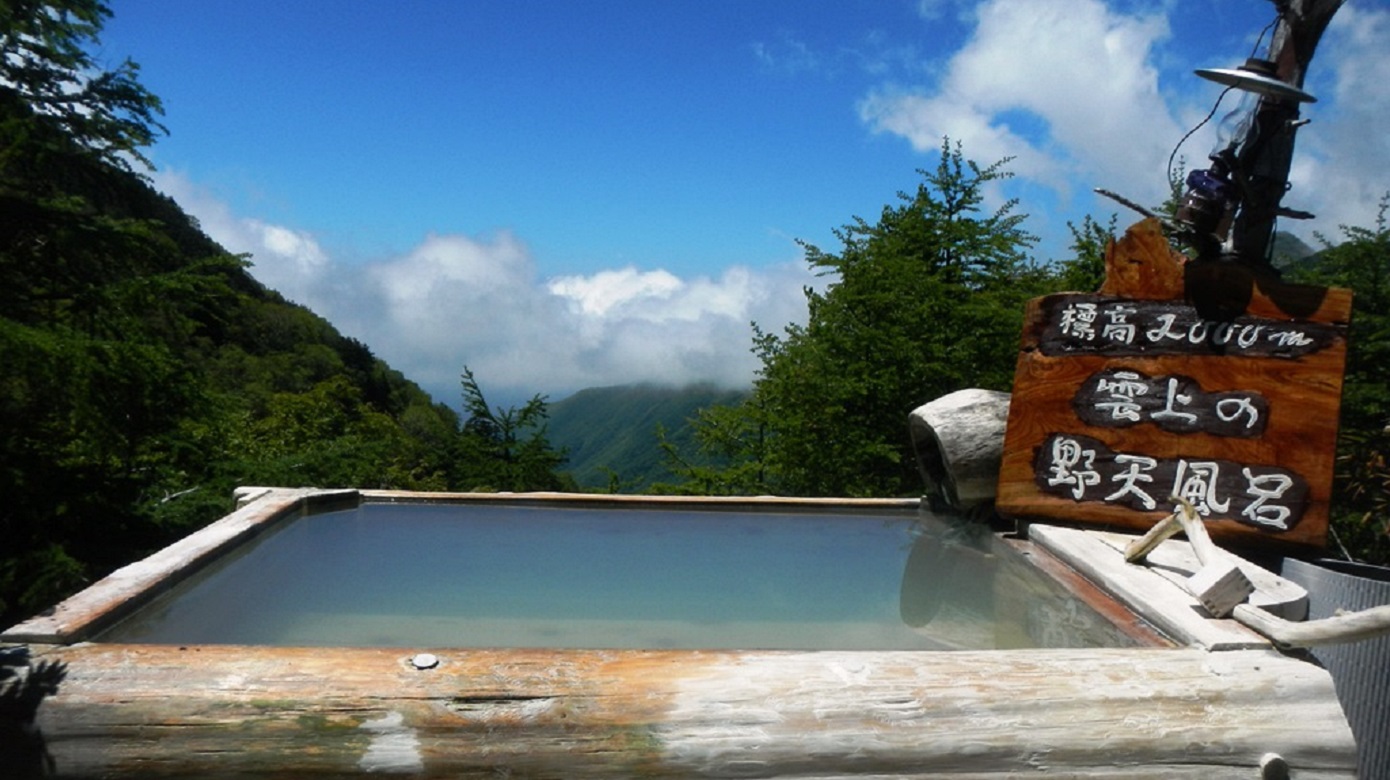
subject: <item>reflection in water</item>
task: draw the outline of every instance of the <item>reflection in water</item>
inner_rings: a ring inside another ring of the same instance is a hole
[[[925,516],[915,529],[913,543],[905,562],[899,594],[899,613],[904,624],[936,638],[945,647],[963,648],[995,645],[994,579],[998,562],[993,550],[996,542],[984,525],[966,522],[948,523]]]
[[[1026,556],[994,536],[987,524],[962,518],[939,519],[926,514],[914,530],[914,540],[905,560],[899,596],[899,615],[906,626],[935,641],[943,649],[1054,647],[1132,647],[1137,641],[1079,597],[1040,571]]]
[[[957,610],[973,614],[982,620],[992,620],[992,588],[987,587],[991,581],[990,572],[995,562],[987,529],[977,533],[965,524],[924,523],[920,523],[905,564],[900,595],[900,613],[904,623],[915,628],[925,626],[937,617],[944,605],[949,604]]]

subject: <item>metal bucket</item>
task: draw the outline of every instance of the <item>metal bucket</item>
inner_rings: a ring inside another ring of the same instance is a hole
[[[1314,647],[1313,656],[1327,668],[1334,680],[1338,696],[1357,741],[1360,777],[1369,778],[1390,778],[1390,635],[1355,643]],[[1309,620],[1333,616],[1339,609],[1353,611],[1390,604],[1390,568],[1330,560],[1308,562],[1286,558],[1281,571],[1282,576],[1304,587],[1309,597]]]

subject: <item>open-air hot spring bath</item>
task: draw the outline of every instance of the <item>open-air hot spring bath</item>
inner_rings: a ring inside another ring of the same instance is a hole
[[[288,519],[216,561],[96,638],[104,642],[406,647],[419,646],[693,649],[921,650],[1053,646],[1130,646],[1138,643],[999,538],[959,523],[953,525],[912,508],[837,508],[604,506],[369,502]],[[1055,625],[1047,610],[1067,615],[1066,630]]]
[[[441,495],[373,491],[245,490],[239,510],[2,634],[7,667],[27,669],[14,701],[34,703],[24,727],[29,771],[60,777],[338,777],[380,773],[422,777],[994,777],[1249,778],[1275,752],[1302,778],[1354,777],[1355,745],[1327,672],[1229,621],[1207,619],[1186,592],[1153,570],[1106,563],[1123,539],[1071,528],[1032,526],[1018,535],[933,517],[912,501],[726,500],[536,495]]]

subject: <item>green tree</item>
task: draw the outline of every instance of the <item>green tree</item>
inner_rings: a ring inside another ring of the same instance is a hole
[[[472,490],[532,491],[573,489],[574,485],[556,471],[566,460],[565,452],[553,449],[546,436],[547,402],[541,394],[534,396],[520,407],[493,407],[489,405],[471,370],[465,365],[461,378],[465,419],[460,437],[458,464],[459,474],[454,483]]]
[[[142,151],[165,129],[156,119],[163,114],[161,101],[138,81],[139,65],[128,58],[112,69],[106,69],[90,53],[99,48],[99,35],[111,13],[108,7],[97,0],[6,0],[0,4],[0,101],[25,105],[39,121],[53,126],[64,136],[90,151],[99,161],[128,170],[130,157],[148,165]]]
[[[668,469],[680,482],[652,485],[652,492],[694,495],[759,495],[775,492],[768,469],[768,422],[765,415],[766,407],[753,398],[736,406],[718,404],[699,409],[690,421],[696,433],[696,452],[691,456],[669,438],[664,426],[658,426],[657,439]]]
[[[1338,449],[1338,465],[1332,503],[1332,530],[1350,553],[1365,561],[1390,565],[1390,225],[1387,221],[1390,199],[1390,193],[1381,199],[1374,228],[1342,226],[1343,241],[1335,244],[1322,235],[1316,236],[1324,248],[1311,262],[1300,264],[1290,275],[1297,281],[1352,289],[1354,311],[1349,331],[1349,348],[1343,387]]]
[[[1106,250],[1115,239],[1117,219],[1113,214],[1105,225],[1086,214],[1080,226],[1068,221],[1067,226],[1072,237],[1071,249],[1073,256],[1059,263],[1055,272],[1055,288],[1061,291],[1096,292],[1104,282],[1106,274],[1105,259]]]
[[[759,485],[786,494],[859,496],[912,494],[921,490],[907,432],[907,414],[923,402],[964,387],[1010,388],[1024,301],[1044,290],[1049,273],[1030,264],[1026,253],[1036,239],[1024,230],[1014,200],[992,210],[985,209],[986,188],[1010,176],[1003,161],[981,168],[948,141],[943,143],[936,169],[919,171],[923,179],[914,193],[899,193],[899,204],[886,206],[875,225],[859,218],[835,232],[842,246],[833,253],[805,244],[807,262],[819,273],[833,278],[824,292],[807,288],[808,323],[790,326],[780,335],[755,328],[754,349],[762,364],[752,397],[740,407],[741,423],[725,412],[705,419],[700,434],[706,446],[719,447],[721,437],[748,442],[745,432],[759,430],[757,466],[751,470],[744,459],[732,468],[756,474]]]
[[[240,271],[237,261],[222,254],[201,266],[184,261],[178,243],[147,216],[117,211],[146,185],[122,178],[158,130],[159,102],[139,85],[132,62],[104,72],[90,55],[108,11],[97,2],[38,2],[0,3],[0,364],[5,366],[0,395],[0,490],[8,498],[0,512],[0,615],[35,609],[146,545],[155,533],[136,508],[152,479],[174,461],[182,419],[201,406],[201,388],[177,350],[190,344],[204,303],[224,292],[227,274]]]

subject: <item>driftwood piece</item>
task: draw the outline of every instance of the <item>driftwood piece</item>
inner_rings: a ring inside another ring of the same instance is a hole
[[[1212,542],[1202,521],[1188,502],[1182,500],[1178,517],[1201,564],[1201,569],[1188,580],[1188,587],[1209,612],[1218,617],[1227,617],[1235,607],[1245,601],[1255,591],[1255,586],[1239,567]]]
[[[1202,522],[1189,502],[1178,500],[1179,508],[1126,548],[1125,561],[1133,563],[1142,559],[1165,539],[1180,530],[1185,531],[1201,566],[1186,582],[1187,588],[1213,616],[1222,617],[1230,615],[1235,606],[1245,601],[1255,590],[1254,584],[1234,561],[1219,551],[1211,541]]]
[[[1212,653],[1200,649],[1003,651],[940,653],[791,652],[497,651],[431,650],[439,664],[423,671],[410,663],[414,650],[82,645],[50,651],[42,659],[67,673],[56,694],[43,701],[34,724],[56,777],[348,776],[373,772],[438,777],[837,777],[860,776],[997,778],[1043,773],[1078,778],[1255,778],[1263,755],[1277,751],[1300,778],[1350,778],[1355,772],[1354,743],[1325,670],[1268,650]]]
[[[943,396],[917,408],[909,415],[909,429],[915,455],[929,495],[937,496],[954,509],[965,510],[995,498],[1010,398],[1008,393],[978,389],[966,389]]]
[[[1286,620],[1250,605],[1238,605],[1234,611],[1234,617],[1240,622],[1266,636],[1280,647],[1310,647],[1357,642],[1376,638],[1390,634],[1390,604],[1313,620],[1298,622]]]
[[[1156,523],[1143,535],[1133,540],[1126,548],[1124,553],[1125,561],[1129,563],[1138,563],[1143,561],[1149,553],[1156,549],[1166,540],[1179,533],[1183,530],[1179,517],[1179,513],[1175,511]]]

